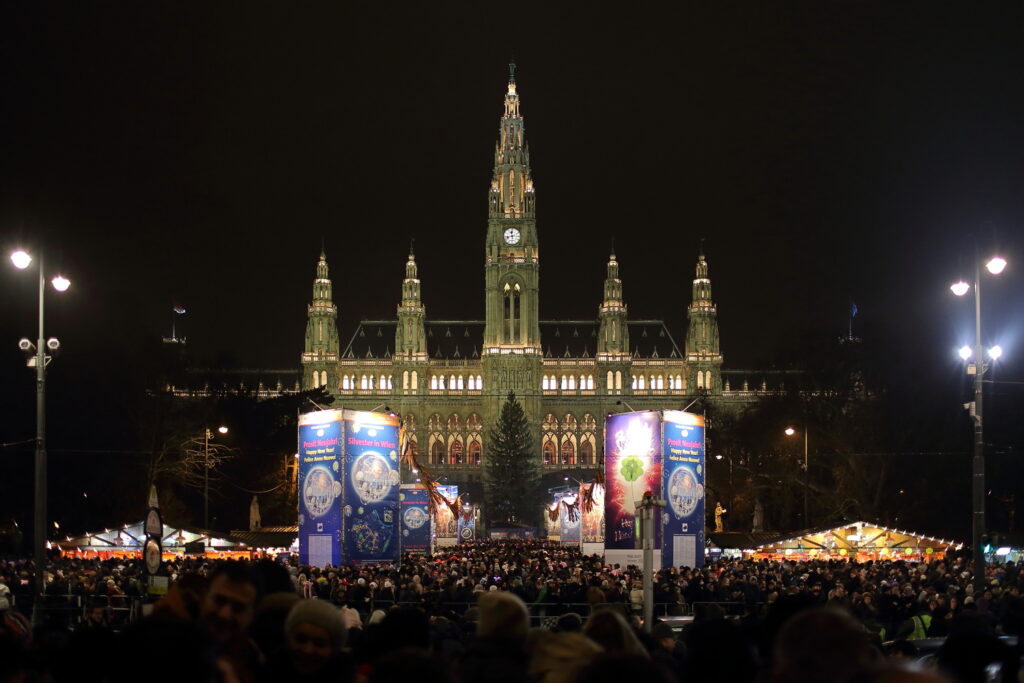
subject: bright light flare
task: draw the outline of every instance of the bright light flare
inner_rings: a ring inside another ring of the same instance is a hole
[[[14,251],[10,256],[11,260],[14,266],[19,269],[26,269],[31,264],[32,258],[28,253],[22,250]]]
[[[795,428],[791,427],[787,427],[784,431],[787,437],[788,436],[793,436],[796,432]]]
[[[1008,262],[1003,258],[998,256],[989,260],[986,264],[986,268],[992,275],[998,275],[1003,272]]]
[[[220,434],[227,434],[229,430],[228,427],[224,426],[220,426],[217,430]]]
[[[965,346],[961,347],[958,352],[961,359],[968,360],[972,356],[973,352],[972,348],[966,344]]]
[[[988,352],[989,357],[993,360],[998,360],[1002,356],[1003,352],[1001,346],[997,345],[990,348]]]
[[[970,285],[966,282],[961,280],[951,285],[950,288],[953,294],[959,297],[966,295],[970,289]]]
[[[52,280],[52,284],[55,289],[60,292],[64,292],[69,288],[71,283],[70,280],[61,275],[57,274]]]

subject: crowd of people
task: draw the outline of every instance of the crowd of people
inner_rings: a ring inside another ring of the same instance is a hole
[[[1012,563],[987,567],[983,593],[975,594],[969,561],[956,557],[931,562],[767,561],[728,558],[698,569],[671,568],[655,574],[656,620],[647,630],[641,626],[642,574],[639,568],[606,565],[600,556],[583,556],[578,548],[539,541],[477,541],[425,555],[405,555],[399,564],[316,568],[300,566],[293,555],[247,562],[183,558],[165,564],[170,590],[138,620],[125,617],[146,591],[141,561],[54,558],[48,567],[44,605],[74,598],[84,609],[73,619],[56,609],[30,627],[32,565],[25,561],[0,561],[0,680],[133,680],[274,681],[278,680],[447,682],[562,681],[764,681],[1017,680],[1019,653],[1015,636],[1024,631],[1024,577]],[[943,638],[927,667],[921,662],[934,638]]]

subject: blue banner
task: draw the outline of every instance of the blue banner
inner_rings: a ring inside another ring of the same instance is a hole
[[[662,567],[680,566],[699,567],[704,566],[705,532],[705,425],[703,416],[677,411],[665,411],[663,415],[665,471],[663,494],[667,504],[662,513],[662,522],[664,527]]]
[[[430,520],[428,491],[421,485],[402,485],[400,497],[401,503],[401,523],[402,533],[401,546],[402,552],[425,554],[430,554],[431,529]]]
[[[475,533],[476,511],[475,507],[467,506],[463,506],[462,511],[458,519],[458,538],[460,543],[471,541],[475,539]]]
[[[345,410],[344,414],[345,428],[343,482],[344,492],[342,554],[345,563],[356,565],[398,562],[400,553],[399,492],[400,477],[398,455],[399,419],[393,414]]]
[[[341,534],[341,503],[342,485],[340,480],[341,458],[342,412],[336,409],[302,414],[299,418],[298,483],[298,514],[300,563],[322,567],[328,565],[337,566],[341,564],[340,544]]]

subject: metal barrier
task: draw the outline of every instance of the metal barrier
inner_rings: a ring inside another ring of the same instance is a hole
[[[36,603],[33,608],[37,622],[55,626],[74,628],[86,621],[90,610],[102,609],[102,623],[116,630],[136,621],[141,617],[143,597],[121,595],[43,594],[36,597]]]

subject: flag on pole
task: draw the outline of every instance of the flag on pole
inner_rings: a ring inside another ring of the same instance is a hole
[[[180,303],[174,302],[172,308],[173,312],[177,314],[182,315],[186,313],[186,310]]]

